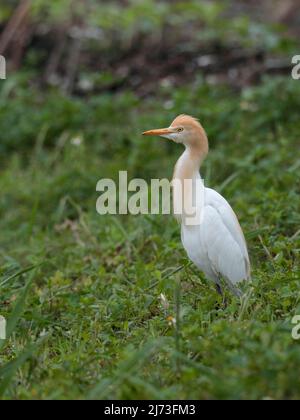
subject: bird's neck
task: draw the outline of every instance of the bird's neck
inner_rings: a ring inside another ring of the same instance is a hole
[[[187,147],[185,151],[179,159],[175,167],[172,185],[173,187],[173,208],[175,216],[179,222],[184,223],[187,215],[185,210],[186,208],[186,202],[194,206],[196,197],[195,194],[197,190],[197,181],[201,182],[200,169],[204,156],[203,151],[189,147]]]
[[[202,163],[207,153],[208,152],[204,153],[202,148],[199,146],[188,146],[177,162],[174,173],[173,179],[179,179],[183,184],[185,179],[193,179],[199,175],[199,171]]]

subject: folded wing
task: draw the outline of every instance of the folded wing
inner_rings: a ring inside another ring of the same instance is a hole
[[[205,223],[202,224],[201,229],[206,250],[209,259],[213,270],[228,280],[234,285],[241,281],[246,280],[250,278],[250,263],[246,244],[244,236],[236,216],[229,204],[221,195],[212,189],[206,188],[205,193],[205,206],[204,213]]]

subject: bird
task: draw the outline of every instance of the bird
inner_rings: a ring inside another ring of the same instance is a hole
[[[144,132],[143,136],[158,136],[183,145],[185,149],[175,166],[172,183],[173,191],[173,209],[182,209],[177,216],[181,225],[181,240],[184,248],[189,258],[205,275],[207,279],[213,282],[217,291],[223,298],[223,302],[226,302],[222,281],[236,297],[243,297],[239,286],[241,282],[251,280],[251,270],[249,256],[245,238],[237,217],[227,200],[215,190],[205,186],[200,174],[202,164],[209,152],[208,138],[205,130],[197,118],[187,115],[178,115],[168,128],[149,130]],[[185,209],[186,200],[191,200],[201,216],[198,223],[189,223]]]

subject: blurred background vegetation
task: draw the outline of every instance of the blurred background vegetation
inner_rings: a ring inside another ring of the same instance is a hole
[[[51,2],[41,0],[7,1],[3,0],[0,12],[0,22],[2,33],[0,40],[0,53],[7,58],[9,78],[6,83],[1,83],[1,115],[0,130],[6,133],[0,144],[1,152],[16,150],[21,141],[23,147],[32,145],[38,133],[44,132],[45,142],[53,142],[56,137],[66,130],[75,131],[82,130],[88,138],[96,137],[100,129],[92,123],[97,120],[99,127],[117,106],[106,95],[117,94],[116,102],[141,100],[147,97],[160,96],[166,107],[172,110],[172,102],[168,100],[170,93],[189,84],[215,86],[226,85],[237,91],[258,83],[267,75],[288,75],[291,68],[291,58],[297,47],[299,36],[299,17],[297,2],[263,1],[161,1],[147,0],[109,1],[63,0]],[[181,105],[183,112],[188,101]],[[126,120],[128,115],[121,112]],[[53,120],[48,125],[51,114]],[[18,116],[18,124],[13,123]]]
[[[7,80],[0,80],[0,313],[9,319],[9,340],[0,342],[0,397],[12,398],[299,398],[299,344],[291,339],[291,317],[300,313],[299,282],[299,192],[300,82],[291,79],[291,57],[300,53],[300,13],[298,0],[275,1],[125,0],[98,1],[94,0],[2,0],[0,8],[0,53],[7,59]],[[180,244],[179,228],[170,216],[100,217],[95,211],[97,181],[104,177],[117,179],[119,170],[128,170],[129,177],[158,178],[170,177],[180,149],[173,144],[140,138],[145,129],[167,125],[178,113],[188,113],[200,118],[209,135],[211,154],[202,171],[206,184],[221,191],[237,211],[248,240],[253,267],[253,285],[242,308],[233,298],[225,311],[216,304],[218,297],[202,275],[189,265]],[[174,293],[175,272],[179,272],[183,287],[180,340],[173,340],[174,332],[166,317],[176,313]],[[164,293],[171,304],[166,314],[159,301],[159,293]]]

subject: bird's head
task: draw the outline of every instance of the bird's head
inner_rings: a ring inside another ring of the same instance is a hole
[[[204,129],[197,119],[187,115],[181,115],[176,118],[168,128],[158,129],[147,131],[142,134],[145,136],[159,136],[173,141],[177,143],[181,143],[188,147],[197,148],[201,148],[203,153],[207,154],[208,150],[208,143],[207,136]]]

